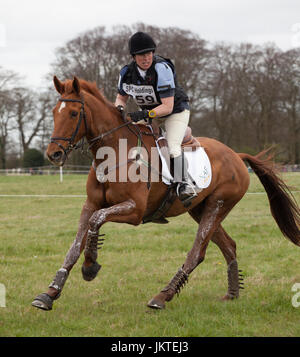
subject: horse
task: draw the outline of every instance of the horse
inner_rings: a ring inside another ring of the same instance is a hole
[[[79,146],[82,139],[86,138],[94,160],[89,172],[86,185],[87,198],[82,208],[77,234],[66,256],[62,266],[56,273],[46,292],[37,296],[32,303],[34,307],[51,311],[54,302],[61,294],[64,285],[72,268],[84,249],[84,260],[81,271],[84,280],[91,281],[96,277],[101,267],[97,261],[98,250],[103,243],[99,229],[107,222],[125,223],[135,226],[142,224],[144,218],[156,212],[168,189],[166,184],[161,179],[157,181],[141,180],[137,182],[120,180],[99,182],[95,169],[104,159],[97,159],[97,151],[103,147],[111,147],[118,155],[125,154],[120,152],[119,141],[126,138],[129,150],[137,145],[138,138],[148,153],[155,145],[155,138],[146,127],[132,122],[129,117],[123,116],[113,103],[109,102],[94,83],[75,77],[62,82],[55,75],[53,81],[60,98],[53,110],[54,128],[47,150],[47,156],[54,165],[63,166],[70,152]],[[190,275],[199,264],[203,262],[209,241],[214,242],[220,249],[227,263],[228,289],[222,300],[232,300],[238,298],[242,285],[241,276],[236,257],[236,244],[221,224],[223,220],[246,193],[250,182],[249,173],[245,161],[251,167],[261,182],[267,194],[272,215],[283,235],[296,245],[300,247],[300,215],[299,208],[288,187],[275,170],[272,159],[265,150],[254,156],[244,153],[237,153],[222,143],[212,138],[196,137],[211,161],[212,177],[210,185],[198,193],[189,206],[183,205],[177,196],[167,211],[164,217],[174,217],[188,212],[198,225],[195,240],[183,264],[164,288],[148,302],[147,306],[154,309],[163,309],[186,284]],[[114,170],[121,175],[122,167],[117,165]],[[128,159],[129,167],[134,163]]]

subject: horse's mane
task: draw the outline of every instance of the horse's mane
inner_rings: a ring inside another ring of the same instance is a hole
[[[109,107],[114,110],[116,110],[116,108],[113,103],[110,102],[99,89],[96,84],[96,82],[93,82],[87,81],[83,79],[79,79],[80,85],[82,90],[86,91],[98,100]],[[66,93],[73,93],[72,80],[66,80],[64,83],[65,87],[65,89],[64,87]]]

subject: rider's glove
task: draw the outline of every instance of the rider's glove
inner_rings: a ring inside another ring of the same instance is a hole
[[[130,116],[132,121],[134,122],[138,122],[142,120],[146,120],[146,122],[149,118],[148,111],[149,113],[149,111],[145,109],[141,111],[137,111],[135,112],[129,113],[129,117]]]
[[[145,110],[129,113],[129,117],[130,116],[132,121],[134,122],[138,122],[142,120],[144,120],[150,123],[151,124],[153,118],[156,117],[156,114],[154,110],[150,110],[143,109]]]

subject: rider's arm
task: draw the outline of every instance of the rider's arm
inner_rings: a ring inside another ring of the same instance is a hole
[[[116,107],[120,105],[124,107],[125,109],[127,101],[129,96],[127,95],[123,96],[125,95],[117,94],[116,100],[115,101],[115,105]]]
[[[171,114],[173,110],[174,105],[175,85],[174,77],[173,73],[171,69],[167,64],[163,63],[156,63],[155,67],[157,74],[157,90],[159,94],[160,98],[161,104],[157,106],[154,110],[157,117],[162,117]]]
[[[123,67],[120,72],[118,84],[118,93],[116,97],[115,104],[116,107],[121,106],[125,108],[129,97],[130,96],[126,94],[122,88],[124,75],[125,75],[128,69],[128,67],[127,65]]]
[[[162,117],[171,114],[173,110],[174,102],[174,96],[170,96],[172,97],[161,98],[161,100],[162,104],[159,105],[155,108],[154,109],[155,112],[157,117]]]

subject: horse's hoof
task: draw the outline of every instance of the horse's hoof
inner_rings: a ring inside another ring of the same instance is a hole
[[[238,296],[235,296],[227,293],[226,295],[221,298],[221,301],[226,301],[233,300],[238,298]]]
[[[45,293],[41,293],[43,294],[38,295],[32,303],[31,305],[35,307],[43,310],[48,311],[52,310],[53,303],[54,299],[49,295]]]
[[[100,265],[95,261],[91,266],[87,267],[86,268],[83,264],[82,267],[82,275],[84,280],[89,281],[93,280],[97,275],[99,270],[101,269],[101,265]]]
[[[164,302],[161,301],[154,298],[152,299],[148,302],[147,306],[153,309],[160,309],[160,310],[165,308],[165,306]]]

